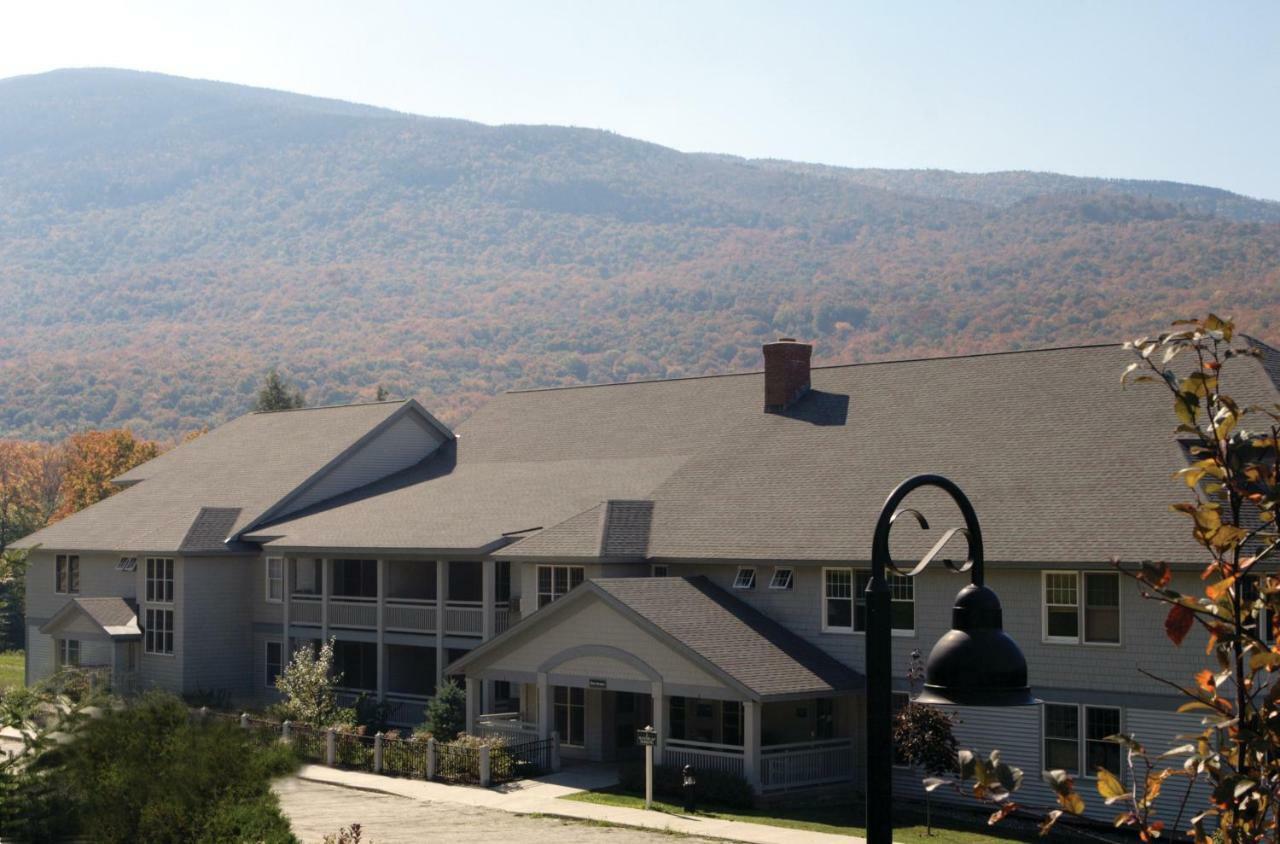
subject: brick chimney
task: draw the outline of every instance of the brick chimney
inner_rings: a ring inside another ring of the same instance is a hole
[[[810,363],[813,345],[798,342],[793,338],[780,338],[777,342],[763,344],[765,374],[765,388],[764,411],[772,413],[782,413],[810,389]]]

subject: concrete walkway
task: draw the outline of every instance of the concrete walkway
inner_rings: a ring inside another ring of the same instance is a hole
[[[631,827],[758,844],[866,844],[863,838],[696,816],[678,815],[559,799],[564,796],[612,784],[616,779],[605,769],[593,767],[567,768],[559,773],[533,780],[524,780],[491,789],[385,776],[307,764],[297,773],[301,779],[357,789],[396,795],[416,800],[480,807],[515,813],[548,815]]]

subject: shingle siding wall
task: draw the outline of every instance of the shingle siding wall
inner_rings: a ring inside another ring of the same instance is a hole
[[[55,671],[55,653],[52,637],[40,633],[37,625],[28,625],[27,632],[26,667],[25,681],[29,685],[33,684],[50,676]]]
[[[424,459],[443,442],[443,436],[412,411],[402,416],[375,437],[328,472],[283,509],[277,516],[298,512],[311,505],[367,484],[414,465]]]
[[[183,643],[186,669],[183,681],[185,690],[224,690],[238,698],[257,694],[251,679],[253,634],[249,595],[251,586],[261,587],[255,575],[261,574],[261,561],[257,558],[225,557],[190,557],[183,560],[186,602]]]

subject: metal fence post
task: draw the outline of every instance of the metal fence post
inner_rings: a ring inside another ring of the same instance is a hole
[[[331,767],[334,767],[336,763],[336,731],[331,727],[326,730],[326,764]]]
[[[240,715],[240,726],[244,729],[248,729],[250,725],[250,717],[247,712]]]
[[[560,748],[560,737],[558,731],[553,731],[551,734],[551,771],[554,773],[561,771]]]
[[[433,737],[428,739],[427,746],[427,755],[426,780],[434,780],[437,775],[438,760],[437,755],[437,742]]]
[[[289,720],[285,720],[281,726],[281,732],[282,740],[288,742],[291,737],[291,723]]]
[[[479,746],[479,778],[481,787],[489,787],[491,784],[491,749],[488,744]]]
[[[374,773],[382,773],[384,762],[384,735],[381,731],[375,734],[374,743],[374,752],[373,769]]]

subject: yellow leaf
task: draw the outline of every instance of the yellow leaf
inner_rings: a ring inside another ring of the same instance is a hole
[[[1107,806],[1127,796],[1127,792],[1121,783],[1113,774],[1103,767],[1098,767],[1096,786],[1099,794],[1105,799]]]

